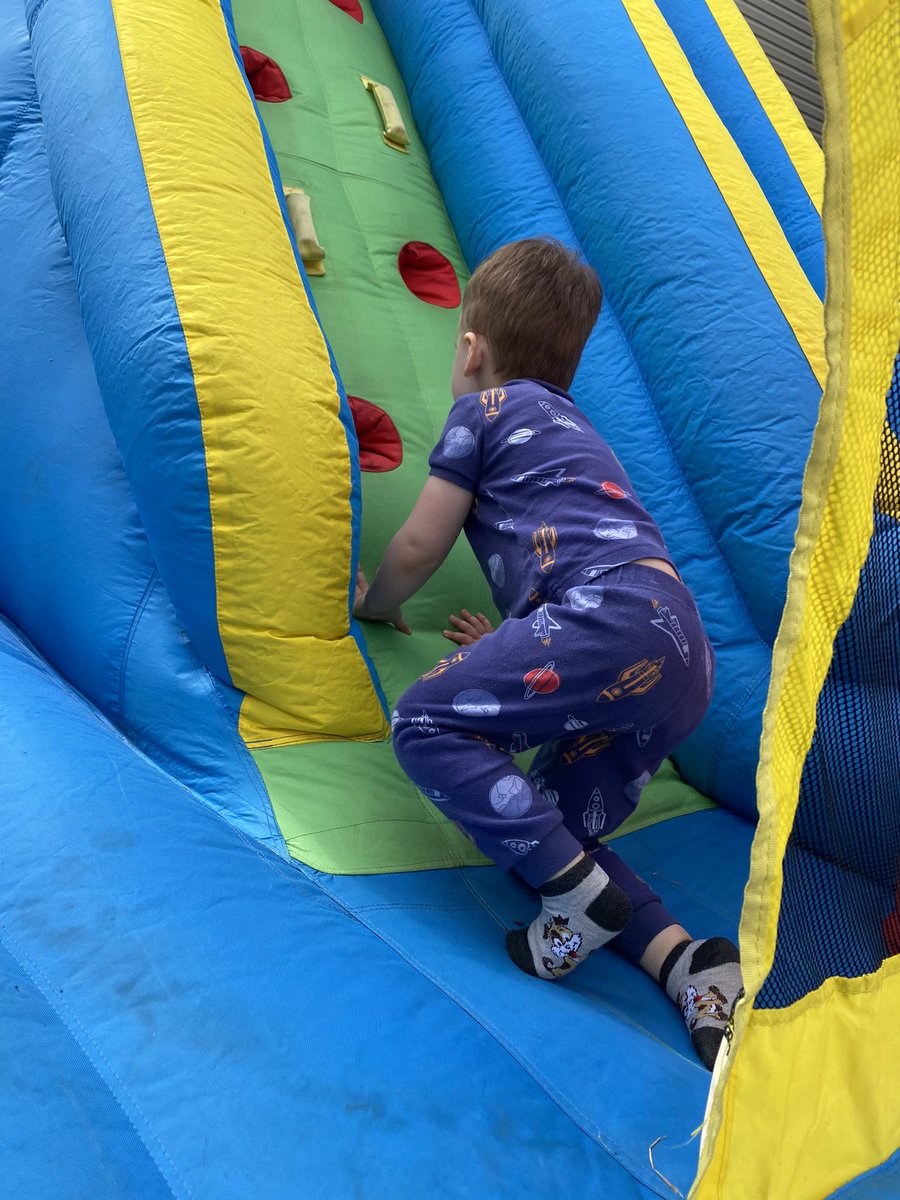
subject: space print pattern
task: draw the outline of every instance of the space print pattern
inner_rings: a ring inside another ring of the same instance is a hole
[[[539,604],[526,616],[505,620],[494,633],[443,658],[400,698],[392,718],[394,745],[399,761],[414,783],[496,863],[517,871],[531,886],[539,886],[599,838],[615,830],[636,806],[642,788],[667,754],[696,727],[706,710],[713,685],[713,658],[690,592],[681,582],[653,568],[629,563],[605,573],[589,590],[567,604]],[[527,776],[517,767],[512,755],[541,747]]]
[[[533,380],[514,380],[499,388],[461,397],[452,407],[439,442],[429,459],[431,472],[473,493],[475,503],[464,530],[490,585],[496,605],[503,615],[522,616],[537,604],[576,602],[606,569],[641,558],[670,559],[660,531],[635,494],[633,486],[612,451],[565,391]]]

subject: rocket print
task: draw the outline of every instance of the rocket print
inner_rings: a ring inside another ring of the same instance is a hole
[[[537,611],[531,627],[535,632],[534,636],[540,639],[545,646],[550,644],[552,632],[562,628],[547,612],[547,605],[543,604]]]
[[[662,677],[662,667],[666,658],[663,656],[658,659],[651,661],[645,658],[622,670],[616,681],[600,692],[596,698],[597,702],[612,702],[627,696],[642,695],[659,683]]]
[[[451,667],[460,663],[469,657],[470,652],[466,650],[462,650],[449,657],[443,658],[428,672],[420,677],[423,680],[429,680],[437,678],[444,674]]]
[[[557,545],[557,532],[555,527],[549,527],[542,521],[540,527],[532,533],[532,539],[534,552],[538,559],[540,570],[545,573],[551,570],[555,562],[555,549]]]
[[[689,666],[690,660],[690,650],[687,638],[684,634],[677,616],[673,614],[668,606],[663,605],[657,600],[653,598],[652,603],[657,615],[650,623],[668,634],[675,642],[685,666]]]
[[[489,422],[494,420],[499,415],[502,403],[506,400],[507,396],[506,392],[501,388],[493,388],[488,391],[482,392],[480,399],[481,403],[484,408],[484,416]]]
[[[570,747],[562,756],[562,761],[569,766],[584,758],[592,757],[608,748],[617,735],[614,731],[603,731],[592,734],[579,736]]]
[[[538,771],[532,770],[528,776],[530,780],[544,800],[554,806],[558,806],[559,802],[559,792],[548,786],[542,774]]]
[[[587,808],[583,815],[583,823],[588,836],[594,838],[599,836],[605,824],[606,814],[602,795],[599,788],[595,787],[589,799]]]
[[[410,723],[416,727],[420,733],[427,735],[437,735],[440,731],[431,718],[424,710],[420,716],[412,718]]]
[[[539,844],[537,840],[511,839],[504,839],[501,844],[512,852],[518,855],[523,856],[527,854]]]
[[[553,422],[559,426],[579,432],[584,432],[576,423],[545,401],[540,399],[539,405],[550,417]]]

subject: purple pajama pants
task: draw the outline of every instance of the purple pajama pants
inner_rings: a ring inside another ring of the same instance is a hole
[[[530,886],[539,887],[585,849],[628,894],[634,909],[631,922],[612,944],[629,959],[636,962],[657,933],[677,922],[653,891],[609,848],[596,841],[615,830],[635,808],[643,787],[665,757],[698,725],[708,706],[713,684],[713,656],[690,592],[680,581],[654,568],[632,563],[609,570],[591,583],[567,590],[564,604],[546,603],[523,617],[506,619],[494,633],[445,657],[401,696],[391,722],[397,759],[412,781],[498,865],[515,870]],[[526,777],[511,755],[541,746]]]

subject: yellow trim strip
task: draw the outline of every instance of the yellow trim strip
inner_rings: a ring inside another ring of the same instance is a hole
[[[707,5],[726,42],[732,51],[792,162],[809,197],[818,212],[822,211],[825,165],[823,152],[810,131],[790,94],[771,64],[751,28],[733,0],[706,0]]]
[[[826,371],[822,322],[822,304],[797,261],[762,190],[692,72],[673,33],[651,0],[623,0],[623,5],[662,82],[683,119],[770,290],[796,336],[799,345],[819,383],[824,386]]]
[[[339,397],[323,335],[311,310],[275,194],[257,118],[234,58],[222,11],[214,0],[184,6],[172,0],[112,0],[127,90],[150,195],[191,362],[201,416],[211,503],[220,635],[233,681],[245,692],[239,729],[250,746],[331,736],[382,737],[387,727],[368,667],[348,631],[351,552],[351,458],[339,416]]]
[[[801,774],[813,735],[818,697],[830,664],[834,639],[851,609],[872,529],[872,499],[879,475],[886,394],[900,337],[896,269],[900,254],[900,216],[894,199],[900,170],[900,137],[896,124],[871,125],[870,113],[899,111],[895,65],[884,47],[895,43],[900,6],[896,3],[850,45],[842,39],[841,16],[859,9],[855,0],[812,0],[811,8],[827,114],[825,216],[827,255],[826,344],[830,371],[807,470],[784,617],[775,648],[758,777],[760,818],[740,928],[746,999],[738,1008],[731,1054],[724,1066],[701,1148],[700,1173],[691,1200],[763,1195],[794,1200],[822,1197],[860,1171],[875,1167],[897,1147],[896,1128],[886,1129],[883,1085],[891,1096],[900,1067],[895,1018],[900,991],[896,957],[867,982],[831,980],[814,995],[775,1015],[751,1007],[774,959],[782,891],[782,863],[796,808]],[[799,1164],[773,1153],[780,1140],[786,1146],[810,1148]],[[837,1128],[842,1135],[830,1149],[824,1144]]]

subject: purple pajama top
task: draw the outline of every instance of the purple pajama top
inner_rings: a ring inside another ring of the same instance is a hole
[[[495,604],[503,616],[522,617],[546,601],[589,608],[592,582],[609,569],[643,557],[672,561],[657,525],[643,507],[616,456],[567,393],[547,383],[520,378],[484,392],[464,395],[452,405],[441,439],[429,458],[430,473],[473,493],[475,503],[463,529],[491,587]]]

